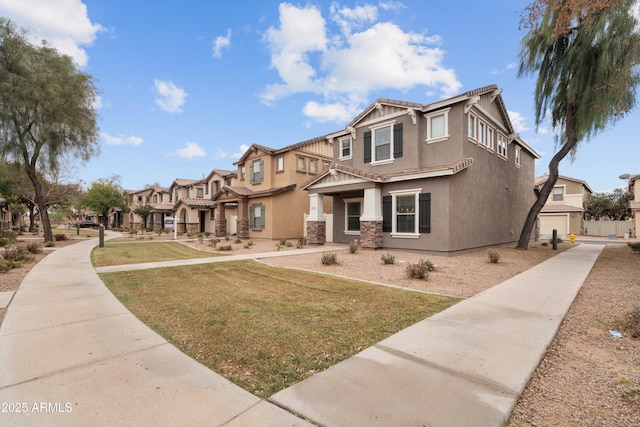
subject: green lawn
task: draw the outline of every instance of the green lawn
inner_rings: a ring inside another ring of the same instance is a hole
[[[137,263],[166,261],[171,260],[197,258],[215,257],[220,255],[213,253],[200,251],[179,243],[171,242],[164,242],[116,243],[112,243],[106,242],[103,248],[95,247],[91,255],[92,262],[95,267]]]
[[[188,355],[260,397],[264,398],[340,361],[408,326],[456,303],[458,299],[382,287],[361,282],[294,270],[270,267],[254,261],[237,261],[212,264],[104,274],[100,275],[111,291],[139,318]]]

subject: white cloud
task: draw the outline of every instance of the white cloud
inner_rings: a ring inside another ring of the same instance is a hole
[[[238,151],[234,152],[229,152],[221,149],[217,149],[214,154],[215,159],[228,159],[237,160],[249,149],[248,145],[243,144],[239,146]]]
[[[462,86],[453,70],[443,65],[444,51],[439,48],[440,38],[419,33],[406,32],[393,23],[378,21],[378,7],[367,4],[353,8],[343,7],[336,3],[331,4],[330,13],[332,21],[340,30],[333,34],[318,8],[314,6],[298,7],[283,2],[279,7],[280,19],[278,28],[270,27],[263,37],[271,54],[271,64],[278,72],[280,80],[267,86],[261,94],[261,101],[269,106],[281,99],[297,93],[311,93],[322,97],[323,101],[308,101],[303,109],[303,113],[315,121],[345,121],[346,111],[356,111],[366,103],[370,92],[388,89],[406,90],[419,86],[425,86],[425,92],[438,89],[442,97],[454,96]],[[382,9],[401,8],[401,3],[387,2]]]
[[[232,32],[228,28],[226,36],[218,36],[214,41],[213,52],[213,56],[217,58],[221,58],[222,54],[222,50],[228,48],[230,45]]]
[[[84,67],[88,61],[88,56],[82,46],[90,46],[95,39],[98,32],[104,31],[103,27],[96,23],[92,23],[88,16],[86,5],[80,0],[1,0],[0,5],[0,16],[8,17],[20,27],[29,28],[31,42],[39,44],[41,40],[46,40],[61,53],[71,56],[78,66]]]
[[[99,110],[102,108],[103,108],[102,98],[100,96],[96,96],[92,105],[92,106],[95,110]]]
[[[176,154],[180,157],[190,159],[197,157],[204,157],[206,154],[203,148],[196,143],[192,142],[187,142],[184,148],[178,149],[176,150]]]
[[[512,111],[507,111],[515,131],[518,133],[528,131],[529,129],[526,124],[526,122],[523,116],[518,112]]]
[[[158,95],[155,99],[155,103],[164,111],[171,113],[180,113],[184,104],[188,94],[181,88],[177,87],[173,82],[167,81],[155,80],[154,84]]]
[[[129,136],[117,135],[119,136],[112,136],[104,132],[100,135],[107,145],[125,145],[138,146],[143,143],[143,138],[134,136],[133,135]]]

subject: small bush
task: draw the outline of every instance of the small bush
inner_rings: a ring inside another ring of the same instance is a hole
[[[561,237],[557,237],[557,240],[556,238],[557,243],[562,243],[563,241]],[[553,239],[550,239],[549,242],[549,244],[552,244],[553,243]]]
[[[42,252],[41,248],[39,244],[35,242],[31,242],[27,244],[26,248],[29,253],[33,254],[37,254]]]
[[[421,261],[415,263],[411,262],[406,265],[405,272],[408,278],[414,279],[427,280],[429,272],[434,270],[435,268],[430,261],[419,260]]]
[[[0,247],[4,247],[9,245],[10,244],[10,240],[8,238],[4,237],[0,237]]]
[[[53,235],[55,241],[64,241],[68,240],[68,236],[66,234],[60,233],[58,233]]]
[[[280,238],[278,243],[279,245],[284,246],[287,244],[287,240],[285,239]]]
[[[230,241],[230,237],[228,235],[226,236],[225,237],[225,241]]]
[[[223,251],[232,251],[233,249],[231,244],[227,245],[224,245],[217,248],[218,250]]]
[[[235,243],[238,244],[242,243],[242,242],[241,238],[236,238]]]
[[[636,242],[638,243],[628,243],[627,245],[635,252],[640,252],[640,242]]]
[[[358,249],[358,242],[356,239],[349,244],[349,252],[352,254],[356,253]]]
[[[640,338],[640,306],[636,306],[632,311],[627,314],[626,318],[623,322],[623,328],[627,333],[630,336],[637,339]]]
[[[547,242],[543,242],[542,241],[541,246],[547,246],[550,244]]]
[[[198,240],[200,243],[201,244],[202,244],[204,240],[204,236],[203,234],[199,234],[198,236]]]
[[[5,273],[9,271],[14,268],[14,263],[10,261],[0,258],[0,273]]]
[[[334,253],[323,253],[321,257],[321,263],[324,265],[335,265],[339,264],[337,259],[337,255]]]
[[[390,254],[383,254],[381,257],[383,264],[395,264],[395,256]]]
[[[24,261],[28,261],[33,260],[29,253],[26,247],[20,246],[15,246],[10,248],[6,248],[3,254],[3,258],[8,261],[16,263]]]
[[[209,231],[205,231],[204,233],[205,237],[209,238],[210,237],[212,233]]]
[[[487,253],[488,258],[490,263],[498,263],[500,258],[500,254],[497,251],[493,250],[489,250]]]
[[[8,240],[10,244],[11,243],[15,243],[17,240],[17,233],[14,231],[6,230],[4,231],[0,231],[0,238],[4,238]]]
[[[47,247],[54,247],[55,245],[54,241],[48,241],[44,243],[44,246]]]
[[[298,237],[297,240],[296,248],[300,249],[301,248],[305,245],[306,245],[306,238],[301,236],[302,237]]]

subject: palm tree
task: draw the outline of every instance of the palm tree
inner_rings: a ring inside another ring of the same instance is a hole
[[[523,39],[521,43],[519,76],[537,75],[535,94],[536,122],[538,126],[549,116],[556,135],[556,146],[560,148],[549,163],[549,177],[527,217],[516,248],[527,249],[537,217],[554,186],[558,178],[560,161],[570,154],[574,160],[580,142],[591,138],[627,114],[635,105],[635,92],[639,79],[637,67],[639,60],[640,36],[636,30],[638,23],[631,13],[634,0],[614,0],[606,7],[593,12],[585,13],[585,8],[571,9],[572,0],[561,0],[557,2],[542,2],[546,5],[537,22]],[[566,17],[568,9],[572,14],[570,25],[560,24],[557,19]]]

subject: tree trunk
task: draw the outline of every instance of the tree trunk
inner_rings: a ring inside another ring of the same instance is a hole
[[[516,248],[526,250],[530,241],[532,232],[539,214],[542,208],[546,202],[557,180],[559,173],[559,164],[571,151],[578,143],[576,131],[576,125],[572,103],[568,103],[566,109],[566,123],[565,130],[567,139],[565,143],[558,152],[554,155],[549,164],[549,177],[540,192],[537,199],[534,203],[529,212],[520,235]]]
[[[33,233],[34,228],[35,214],[35,206],[31,204],[28,204],[29,214],[29,230],[27,230],[31,233]]]
[[[45,202],[45,198],[43,193],[41,184],[38,178],[35,166],[28,164],[25,167],[28,176],[34,187],[35,197],[35,201],[39,211],[44,235],[44,243],[53,241],[53,237],[51,225],[47,210],[47,206]]]

